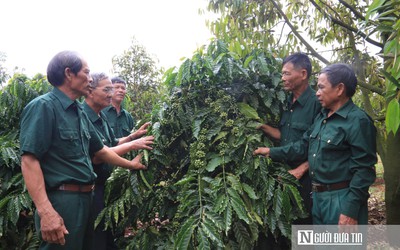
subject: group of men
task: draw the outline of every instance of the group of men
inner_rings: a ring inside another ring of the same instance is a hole
[[[140,163],[140,154],[131,161],[120,156],[132,150],[151,149],[154,137],[145,135],[150,124],[146,123],[135,132],[131,133],[134,123],[131,115],[121,107],[126,91],[126,83],[120,78],[111,79],[103,73],[90,74],[90,69],[84,58],[76,52],[64,51],[54,56],[48,65],[47,76],[54,89],[50,92],[31,101],[24,110],[21,121],[20,147],[22,156],[22,172],[29,192],[36,207],[35,221],[42,238],[41,249],[113,249],[113,235],[100,226],[93,234],[93,220],[104,207],[104,184],[114,166],[137,170],[147,168]],[[311,62],[306,54],[296,53],[283,60],[282,75],[283,86],[290,94],[278,128],[265,124],[258,128],[269,136],[280,141],[280,146],[272,148],[260,147],[254,151],[254,155],[264,155],[285,163],[290,167],[289,171],[301,184],[299,190],[310,217],[293,222],[297,224],[339,224],[346,225],[367,223],[367,209],[368,189],[375,179],[374,166],[376,162],[375,128],[371,119],[352,102],[351,98],[355,92],[357,80],[352,68],[345,64],[334,64],[326,67],[319,73],[316,93],[309,85],[309,79],[312,73]],[[85,95],[83,104],[76,100]]]
[[[35,220],[36,227],[42,238],[40,249],[112,249],[112,235],[101,227],[95,233],[93,226],[94,219],[104,206],[104,185],[114,165],[133,170],[147,169],[141,162],[141,153],[132,160],[128,160],[120,156],[132,150],[145,149],[150,150],[154,140],[153,136],[145,136],[149,123],[145,124],[136,131],[131,133],[134,124],[131,115],[120,107],[126,92],[125,82],[118,78],[113,80],[116,88],[106,74],[98,73],[91,74],[88,64],[82,56],[72,51],[62,51],[53,57],[47,68],[47,79],[54,87],[52,91],[33,100],[25,107],[21,120],[20,148],[22,156],[22,173],[28,190],[36,207]],[[85,95],[83,104],[76,100]],[[109,109],[103,110],[111,105]]]
[[[292,224],[303,225],[345,225],[368,224],[368,189],[375,179],[376,149],[376,130],[373,122],[367,114],[355,105],[351,99],[356,90],[357,82],[356,75],[350,65],[340,63],[329,65],[319,73],[317,81],[317,92],[311,88],[309,82],[312,70],[310,59],[305,53],[295,53],[284,59],[282,67],[282,79],[283,87],[289,94],[278,128],[265,124],[258,128],[270,137],[280,142],[279,147],[259,147],[252,154],[266,156],[275,161],[286,163],[288,170],[300,183],[299,191],[309,216],[294,220]],[[288,246],[285,240],[280,239],[276,242],[270,237],[260,241],[261,247],[267,246],[272,249],[281,249]]]
[[[263,124],[260,128],[269,135],[281,141],[281,146],[271,148],[261,147],[254,150],[254,155],[260,155],[269,156],[272,160],[285,162],[292,168],[288,171],[299,180],[302,186],[300,192],[311,217],[296,222],[300,224],[333,225],[352,225],[368,223],[368,208],[369,188],[375,181],[375,165],[377,161],[376,148],[376,130],[373,122],[369,116],[354,104],[351,98],[356,93],[357,79],[354,71],[349,64],[338,63],[327,66],[319,73],[316,92],[310,89],[308,82],[311,70],[311,64],[307,55],[300,53],[295,53],[283,61],[282,78],[284,89],[291,92],[278,129]]]

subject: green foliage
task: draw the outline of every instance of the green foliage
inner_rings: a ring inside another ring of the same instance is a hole
[[[392,99],[387,108],[386,125],[387,128],[389,132],[393,130],[393,134],[396,134],[398,129],[400,125],[400,108],[399,101],[396,99]]]
[[[257,1],[209,0],[208,10],[220,13],[221,17],[209,23],[209,27],[216,37],[245,52],[255,48],[274,49],[277,55],[284,57],[293,52],[300,51],[307,53],[313,62],[314,72],[318,72],[320,68],[320,63],[327,64],[335,62],[345,62],[353,65],[358,76],[363,95],[356,95],[355,98],[361,98],[360,102],[370,116],[377,120],[382,121],[381,108],[375,109],[374,105],[385,107],[384,98],[378,98],[369,91],[375,92],[379,95],[384,96],[382,76],[378,71],[381,66],[380,59],[370,51],[385,48],[379,39],[379,34],[376,29],[376,25],[366,21],[368,3],[353,0],[345,1],[295,1],[291,0],[279,1],[274,0],[268,1]],[[395,1],[379,1],[380,5],[384,2],[388,5],[395,5]],[[386,16],[389,12],[393,17],[393,12],[385,11]],[[392,42],[398,46],[398,42]]]
[[[257,147],[271,145],[271,141],[253,126],[266,117],[269,121],[278,121],[285,95],[279,84],[281,65],[272,55],[261,50],[255,50],[242,57],[229,50],[228,46],[221,41],[214,41],[207,47],[200,48],[191,59],[186,59],[179,68],[168,70],[164,78],[170,95],[152,111],[152,133],[155,137],[156,144],[154,150],[150,151],[148,170],[138,173],[123,172],[124,179],[115,178],[122,170],[116,170],[106,185],[114,192],[108,199],[109,206],[101,214],[125,214],[125,220],[119,216],[108,216],[112,221],[107,225],[115,225],[114,230],[121,231],[128,225],[133,226],[135,235],[132,242],[122,238],[120,248],[139,249],[144,245],[150,249],[202,249],[229,248],[250,249],[257,241],[259,233],[270,231],[276,236],[283,235],[289,238],[291,221],[304,215],[304,208],[299,194],[296,188],[297,182],[282,165],[271,163],[267,158],[255,157],[251,154]],[[121,206],[114,205],[114,198],[125,200]],[[168,223],[155,224],[156,218]],[[133,176],[137,176],[137,181],[127,181]]]
[[[7,70],[3,65],[3,64],[6,60],[6,54],[0,51],[0,87],[5,83],[9,76],[8,75]]]
[[[400,5],[398,0],[374,0],[362,1],[350,0],[330,1],[308,0],[259,1],[245,0],[209,0],[208,10],[220,13],[221,17],[209,23],[210,28],[217,38],[223,39],[237,50],[249,51],[253,48],[279,48],[276,53],[282,57],[296,51],[301,51],[309,54],[313,63],[313,72],[320,72],[320,63],[327,64],[338,62],[348,63],[352,65],[357,75],[359,88],[353,99],[375,122],[377,129],[377,150],[385,168],[385,173],[389,173],[386,179],[386,187],[399,187],[400,172],[392,157],[398,154],[399,129],[400,73]],[[387,189],[386,209],[388,216],[387,224],[399,224],[400,219],[398,215],[399,205],[398,200],[399,191],[394,195]]]
[[[19,120],[23,109],[28,102],[39,95],[49,91],[51,88],[44,77],[39,74],[31,79],[22,74],[15,74],[4,87],[0,92],[0,122],[2,125],[0,131],[0,216],[0,249],[37,249],[39,241],[37,235],[34,231],[33,215],[34,209],[33,204],[25,187],[20,169],[20,162],[19,143],[18,139],[19,133]]]
[[[386,97],[388,100],[388,104],[386,116],[386,126],[388,133],[392,132],[395,135],[400,125],[399,119],[400,119],[399,107],[400,71],[400,6],[398,1],[387,1],[375,0],[369,7],[367,14],[367,19],[366,26],[373,27],[373,32],[379,32],[382,38],[385,42],[383,50],[384,58],[385,58],[384,65],[382,72],[386,79]]]

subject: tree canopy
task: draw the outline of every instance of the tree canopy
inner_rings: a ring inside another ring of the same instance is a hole
[[[254,47],[263,49],[276,48],[276,53],[283,57],[294,51],[302,51],[308,53],[314,60],[314,71],[317,72],[321,65],[337,62],[350,63],[355,68],[360,88],[355,97],[355,102],[362,107],[373,119],[378,130],[377,137],[377,148],[385,170],[387,217],[388,224],[400,224],[400,216],[397,212],[400,207],[400,192],[397,188],[400,178],[400,173],[395,156],[400,153],[400,135],[398,131],[400,120],[399,95],[400,43],[399,39],[400,29],[400,5],[398,1],[379,0],[369,1],[344,0],[332,1],[303,0],[295,1],[289,0],[285,1],[219,0],[209,0],[208,10],[220,13],[221,17],[208,24],[216,37],[225,40],[233,50],[239,53]]]
[[[162,69],[158,69],[157,60],[147,52],[146,48],[142,45],[133,37],[130,46],[127,50],[124,50],[122,54],[114,56],[112,60],[113,66],[113,72],[115,75],[123,77],[127,83],[128,99],[129,105],[126,106],[136,119],[143,119],[148,117],[151,112],[153,106],[160,94]]]

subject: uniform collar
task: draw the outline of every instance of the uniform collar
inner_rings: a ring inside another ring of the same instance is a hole
[[[56,87],[54,87],[52,91],[52,92],[56,98],[60,101],[61,105],[65,111],[66,110],[70,107],[73,106],[75,106],[81,108],[80,104],[75,100],[71,100],[67,95]]]
[[[108,112],[114,108],[115,109],[112,105],[111,105],[107,107],[102,110],[103,111]]]
[[[123,108],[122,104],[121,107],[120,112],[118,115],[116,108],[113,106],[111,105],[107,107],[102,110],[102,111],[106,112],[110,112],[112,111],[116,113],[117,117],[121,115],[125,115],[125,112],[128,112]]]
[[[308,84],[308,87],[306,89],[300,96],[296,101],[297,102],[302,106],[304,106],[306,103],[308,99],[313,93],[313,92],[310,86]],[[290,105],[294,104],[292,103],[293,97],[293,92],[289,97],[288,101]]]
[[[101,119],[97,113],[85,102],[87,101],[84,101],[83,104],[83,108],[87,115],[90,121],[93,123],[97,122],[100,118]]]
[[[103,109],[103,111],[108,112],[112,111],[117,112],[116,108],[113,106],[111,105]],[[121,106],[121,113],[123,109],[122,108]]]
[[[349,99],[346,103],[335,112],[335,114],[340,116],[344,118],[347,118],[348,115],[354,107],[355,105],[352,100],[353,99]],[[324,114],[326,118],[330,110],[324,108],[323,107],[322,111]]]

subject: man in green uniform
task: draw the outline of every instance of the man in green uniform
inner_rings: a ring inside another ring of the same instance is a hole
[[[275,128],[264,123],[260,128],[266,134],[275,139],[280,141],[280,146],[284,146],[290,143],[301,139],[302,136],[312,124],[314,119],[321,110],[321,106],[315,95],[315,91],[309,86],[309,79],[311,75],[312,67],[310,60],[306,54],[302,53],[295,53],[284,59],[282,70],[282,80],[284,89],[291,93],[287,100],[286,108],[281,117],[279,127]],[[311,180],[308,174],[308,161],[292,161],[283,159],[290,168],[289,172],[298,179],[301,185],[299,191],[303,199],[306,210],[309,214],[308,218],[296,219],[293,224],[312,224],[311,213]]]
[[[122,107],[122,103],[125,97],[126,93],[126,81],[119,77],[115,77],[111,79],[114,88],[114,92],[112,97],[111,106],[109,106],[104,109],[104,113],[107,117],[108,121],[113,129],[116,137],[119,138],[129,136],[133,139],[137,138],[133,133],[131,136],[131,132],[135,125],[135,122],[131,114]],[[144,128],[150,125],[150,123],[146,123]]]
[[[351,99],[355,92],[357,84],[357,79],[351,67],[346,64],[333,64],[323,69],[318,79],[318,90],[316,94],[323,108],[321,112],[316,118],[312,127],[306,132],[301,140],[283,147],[271,148],[259,148],[253,153],[269,156],[273,159],[282,159],[295,160],[308,158],[309,164],[309,171],[313,184],[313,205],[312,212],[314,225],[331,225],[336,224],[345,225],[368,224],[368,206],[367,201],[369,196],[368,189],[375,179],[375,171],[374,166],[377,162],[376,149],[376,130],[370,117],[353,103]]]
[[[113,93],[113,85],[107,75],[103,73],[90,74],[93,80],[90,85],[89,93],[85,98],[83,105],[84,110],[98,133],[104,144],[119,155],[122,155],[132,150],[145,149],[151,150],[154,138],[153,136],[147,136],[131,141],[128,137],[124,137],[119,140],[116,138],[112,129],[107,121],[104,114],[101,110],[111,104],[111,100]],[[107,163],[103,162],[92,165],[97,176],[96,182],[96,188],[94,192],[94,216],[97,217],[99,213],[103,210],[105,206],[104,197],[105,183],[113,170],[113,166]],[[100,223],[95,230],[93,250],[117,249],[114,241],[114,237],[110,229],[106,230],[104,228],[104,224]],[[136,136],[144,135],[148,130],[141,128],[136,132]]]
[[[100,138],[76,99],[88,93],[89,85],[91,80],[88,64],[78,53],[69,51],[63,51],[54,56],[47,67],[47,78],[54,87],[52,91],[33,100],[26,106],[22,114],[21,123],[20,148],[22,156],[21,163],[22,173],[28,190],[36,207],[35,221],[37,229],[42,239],[40,249],[69,249],[74,250],[91,249],[93,229],[92,206],[92,193],[96,176],[92,168],[91,157],[97,161],[103,161],[131,169],[142,169],[146,167],[140,163],[140,157],[130,161],[120,157],[116,153],[104,146]]]

